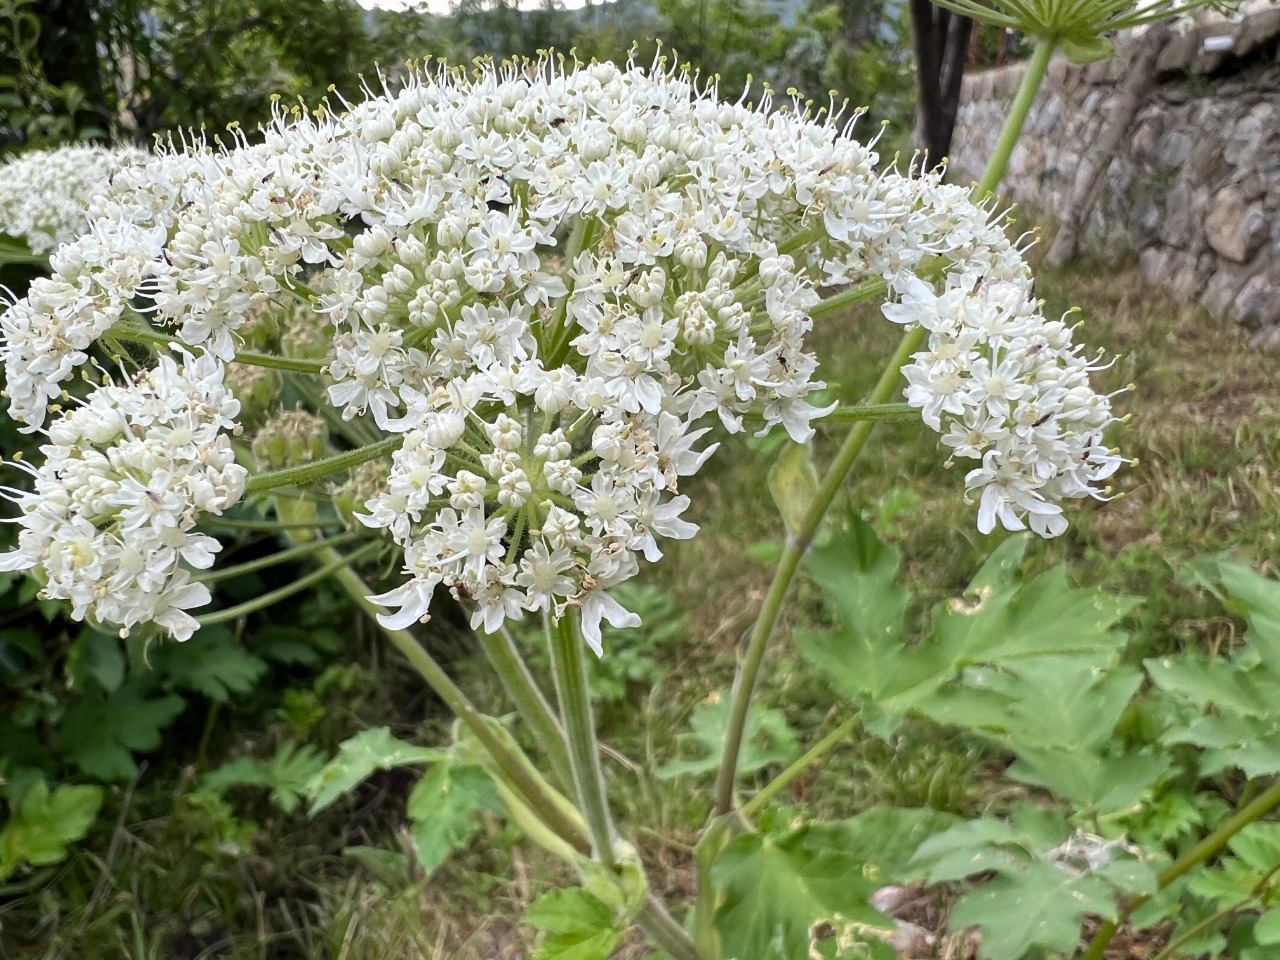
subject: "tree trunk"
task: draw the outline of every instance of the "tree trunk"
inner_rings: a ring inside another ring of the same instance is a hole
[[[1078,249],[1081,233],[1099,195],[1106,171],[1124,135],[1128,132],[1137,113],[1145,101],[1154,82],[1157,60],[1169,35],[1168,24],[1159,24],[1148,29],[1130,62],[1097,143],[1081,153],[1071,195],[1064,211],[1058,232],[1046,257],[1046,262],[1052,266],[1061,266],[1073,259]]]
[[[919,169],[927,169],[944,161],[950,150],[973,23],[971,19],[934,5],[928,0],[910,0],[917,65],[918,104],[917,113],[917,140],[924,151]]]

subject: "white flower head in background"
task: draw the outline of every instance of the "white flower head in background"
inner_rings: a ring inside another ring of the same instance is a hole
[[[986,394],[940,397],[912,386],[909,397],[935,429],[956,418],[999,437],[955,450],[983,462],[981,519],[1058,533],[1058,498],[1090,495],[1110,453],[1097,444],[1111,411],[1068,362],[1070,335],[1038,314],[1025,265],[990,213],[935,178],[876,171],[876,155],[849,137],[849,124],[798,105],[726,103],[683,70],[542,61],[413,75],[403,88],[350,106],[345,113],[279,115],[257,145],[173,150],[115,176],[110,194],[92,205],[88,234],[53,255],[54,274],[0,317],[10,414],[34,429],[96,339],[111,331],[126,338],[144,322],[218,363],[258,362],[242,348],[249,318],[302,302],[326,337],[326,400],[355,431],[403,438],[386,474],[364,477],[363,525],[388,534],[404,551],[405,582],[376,598],[391,629],[424,619],[441,584],[472,606],[474,626],[488,631],[525,614],[581,609],[584,634],[598,652],[601,623],[639,623],[608,592],[661,554],[660,540],[693,536],[679,482],[699,470],[714,448],[703,439],[713,422],[736,434],[751,420],[805,442],[813,433],[816,360],[805,345],[825,287],[882,279],[895,300],[890,319],[947,328],[958,342],[940,376],[981,383]],[[1044,440],[1053,431],[1089,437],[1090,467]],[[1041,335],[1046,360],[1012,367],[1007,343],[1032,344]]]
[[[134,148],[108,148],[90,145],[73,145],[50,150],[27,151],[0,166],[0,233],[24,241],[33,254],[45,254],[85,233],[87,207],[92,199],[105,193],[110,179],[125,165],[145,160],[147,153]]]

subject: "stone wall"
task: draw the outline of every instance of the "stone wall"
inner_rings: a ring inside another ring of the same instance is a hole
[[[1269,9],[1234,24],[1220,24],[1170,36],[1159,55],[1154,82],[1105,171],[1101,191],[1082,232],[1082,245],[1109,258],[1138,254],[1145,278],[1181,300],[1200,302],[1215,316],[1228,317],[1254,331],[1255,344],[1280,351],[1280,9]],[[1055,59],[1011,161],[1001,192],[1051,220],[1061,217],[1071,199],[1082,155],[1099,141],[1126,67],[1142,38],[1127,37],[1114,58],[1081,68]],[[965,78],[952,164],[967,174],[983,169],[1024,69],[1022,64]]]

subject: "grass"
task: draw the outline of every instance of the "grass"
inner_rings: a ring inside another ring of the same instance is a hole
[[[568,871],[496,821],[485,821],[486,838],[426,880],[389,857],[343,855],[353,845],[404,853],[403,803],[413,778],[393,773],[376,777],[319,819],[281,815],[256,794],[235,794],[233,806],[199,791],[194,776],[146,779],[131,804],[111,798],[120,822],[95,851],[81,849],[43,885],[0,900],[0,957],[289,958],[466,960],[525,956],[531,940],[518,918],[539,893],[571,881]],[[1210,597],[1175,580],[1180,563],[1197,554],[1229,548],[1265,570],[1280,547],[1280,400],[1274,390],[1273,360],[1248,349],[1236,331],[1143,286],[1135,268],[1082,263],[1062,271],[1040,271],[1038,285],[1051,315],[1079,303],[1079,339],[1118,357],[1099,380],[1106,390],[1130,388],[1116,400],[1129,419],[1110,439],[1137,462],[1117,475],[1115,501],[1070,505],[1071,528],[1060,540],[1033,545],[1030,563],[1040,569],[1066,560],[1076,581],[1148,598],[1132,622],[1140,655],[1230,641],[1235,624]],[[692,848],[710,807],[710,777],[659,778],[652,772],[682,752],[678,739],[695,707],[728,695],[737,659],[772,572],[762,557],[782,536],[765,480],[779,442],[733,438],[689,488],[700,536],[672,547],[635,599],[647,626],[608,637],[614,653],[597,685],[613,800],[626,829],[639,840],[654,889],[678,904],[692,895]],[[942,470],[937,438],[915,423],[884,425],[869,445],[845,494],[847,506],[875,518],[878,529],[904,552],[906,573],[927,606],[959,591],[997,541],[976,534],[975,508],[962,502],[962,469]],[[792,785],[786,799],[830,817],[881,804],[921,805],[968,814],[1003,806],[1020,792],[974,743],[924,723],[909,723],[890,742],[859,735]],[[827,614],[816,589],[801,577],[768,656],[759,703],[781,710],[803,743],[812,742],[841,719],[827,685],[795,654],[787,638],[796,625],[823,624]],[[390,722],[404,735],[439,743],[448,724],[402,672],[381,661],[375,644],[360,656],[360,709],[353,717],[337,701],[311,704],[330,739],[361,724]],[[898,332],[871,309],[824,321],[816,342],[833,395],[854,400],[891,350]],[[443,640],[455,672],[483,709],[500,715],[508,710],[497,685],[459,634]],[[287,735],[290,718],[283,716],[264,738]],[[819,465],[838,438],[833,435],[815,447]],[[618,955],[644,956],[635,938]]]

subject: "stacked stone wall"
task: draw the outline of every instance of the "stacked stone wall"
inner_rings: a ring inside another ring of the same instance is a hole
[[[1153,84],[1114,155],[1107,162],[1101,189],[1082,231],[1082,245],[1110,259],[1137,254],[1146,279],[1181,300],[1201,303],[1216,317],[1230,318],[1251,330],[1257,345],[1280,351],[1280,9],[1269,9],[1234,24],[1219,24],[1169,36],[1160,52]],[[1051,220],[1062,218],[1075,193],[1076,178],[1088,175],[1080,160],[1100,140],[1127,67],[1143,38],[1128,36],[1111,59],[1080,68],[1056,59],[1030,114],[1024,134],[1012,157],[1001,193]],[[953,150],[952,164],[966,174],[983,169],[1026,66],[1019,65],[966,77]]]

